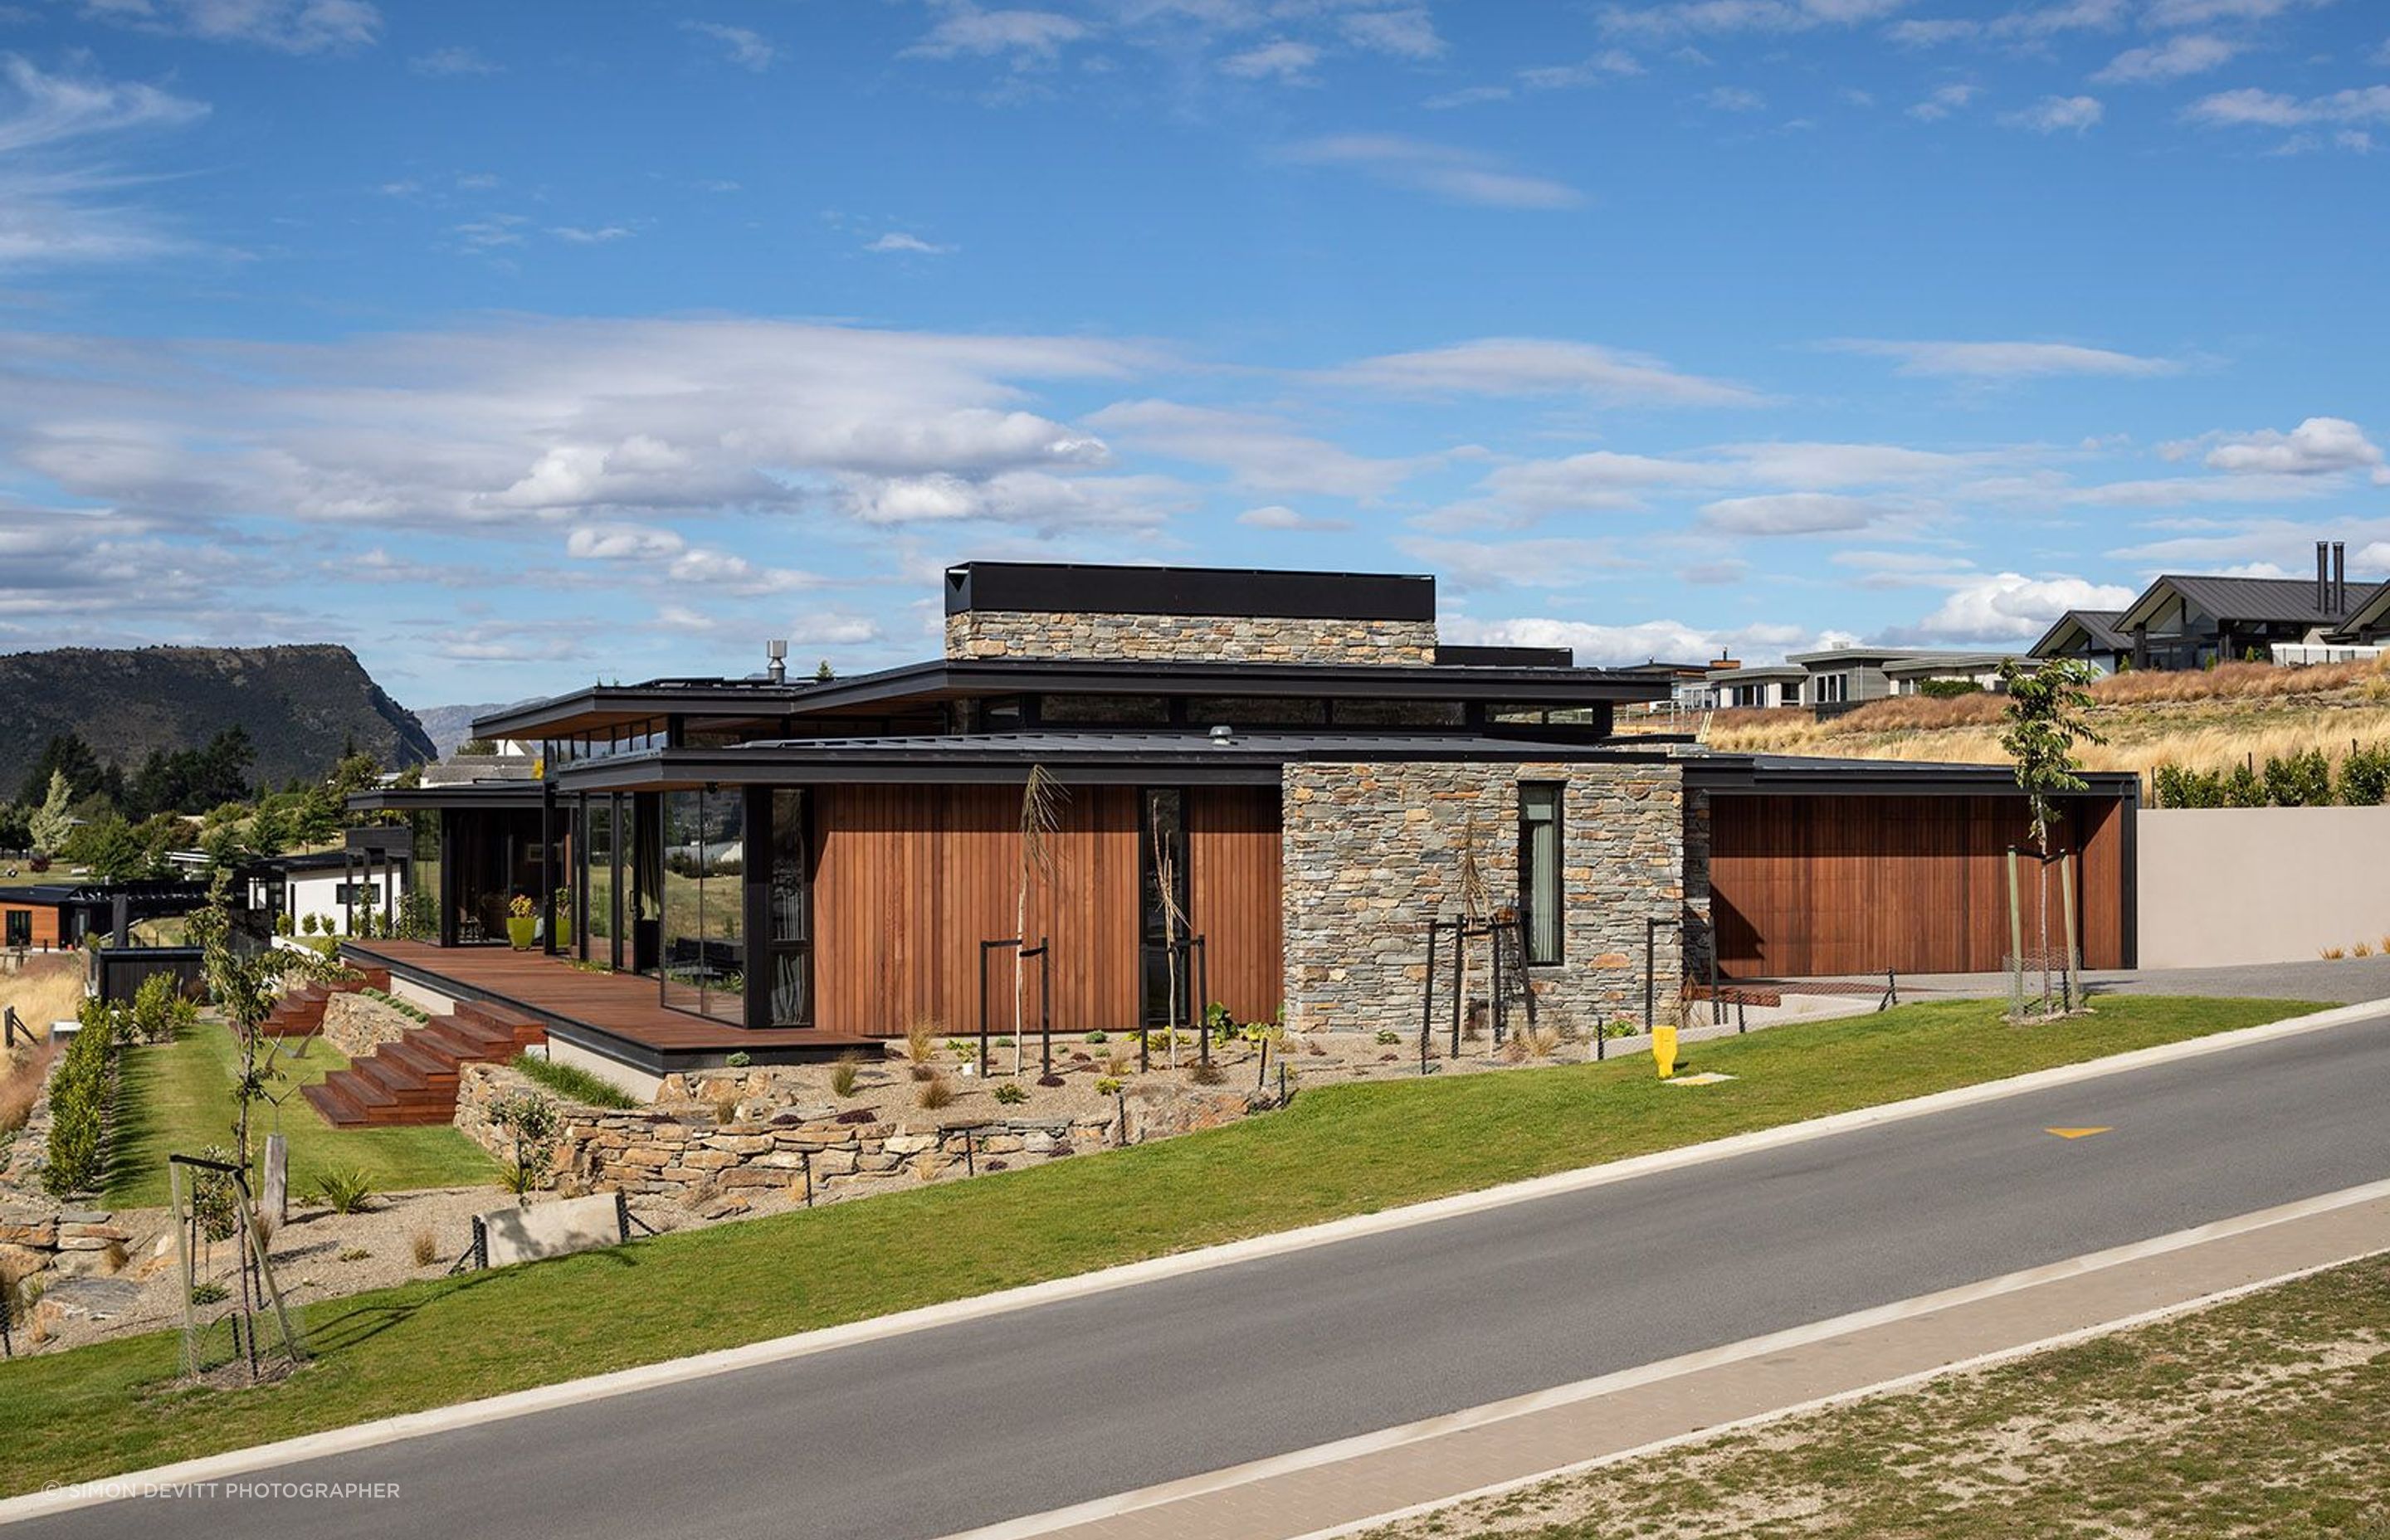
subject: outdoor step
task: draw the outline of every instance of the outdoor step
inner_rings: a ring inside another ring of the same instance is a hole
[[[378,1052],[353,1062],[352,1072],[374,1083],[401,1097],[428,1089],[426,1078],[411,1068]]]
[[[444,1081],[452,1086],[457,1079],[458,1061],[452,1056],[417,1042],[418,1034],[410,1033],[409,1037],[384,1044],[378,1049],[378,1056],[391,1059],[413,1071],[429,1084],[437,1084]]]
[[[457,1062],[500,1062],[512,1057],[513,1049],[509,1040],[475,1034],[469,1029],[443,1020],[436,1021],[411,1033],[411,1038],[425,1049],[447,1054]]]
[[[347,1127],[364,1125],[368,1120],[366,1110],[348,1097],[331,1078],[324,1082],[307,1084],[302,1088],[302,1097],[320,1112],[327,1122],[336,1126]]]

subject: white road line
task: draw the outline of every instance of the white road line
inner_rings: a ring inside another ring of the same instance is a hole
[[[2390,1006],[2384,999],[2331,1009],[1672,1149],[872,1318],[186,1460],[116,1478],[119,1483],[160,1484],[216,1480],[789,1361],[823,1353],[1558,1196],[2058,1087],[2270,1043],[2379,1018]],[[116,1500],[93,1482],[0,1500],[0,1524]]]
[[[1024,1540],[1095,1521],[1417,1444],[1652,1383],[1787,1351],[2390,1197],[2389,1179],[2056,1263],[1486,1405],[954,1534],[946,1540]],[[1328,1540],[1412,1516],[1835,1405],[2176,1315],[2344,1264],[2370,1252],[2361,1252],[2157,1308],[1599,1457],[1296,1536],[1292,1540]]]

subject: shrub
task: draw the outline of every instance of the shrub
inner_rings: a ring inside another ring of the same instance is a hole
[[[2376,806],[2390,799],[2390,746],[2371,745],[2362,747],[2353,746],[2342,762],[2339,781],[2339,794],[2342,802],[2351,805]]]
[[[744,1051],[736,1051],[727,1056],[725,1061],[726,1066],[732,1068],[746,1068],[752,1064],[752,1055]]]
[[[1016,1082],[1005,1081],[994,1087],[992,1094],[995,1100],[1000,1104],[1009,1106],[1021,1104],[1028,1099],[1028,1092]]]
[[[2350,955],[2355,957],[2362,958],[2372,956],[2374,949],[2371,943],[2360,942],[2354,944],[2350,950]]]
[[[2266,763],[2263,780],[2268,801],[2278,807],[2329,805],[2332,801],[2331,764],[2321,751],[2313,749],[2280,756],[2269,756]]]
[[[522,1053],[509,1061],[509,1067],[561,1096],[584,1105],[616,1110],[632,1110],[640,1104],[622,1088],[578,1066],[555,1062],[547,1058]]]
[[[410,1235],[410,1249],[414,1263],[418,1267],[431,1265],[439,1260],[437,1244],[433,1232],[427,1228],[418,1228]]]
[[[926,1063],[917,1063],[910,1066],[910,1077],[917,1082],[926,1082],[936,1077],[939,1072],[932,1065]]]
[[[1104,1044],[1108,1039],[1108,1033],[1101,1030],[1094,1030],[1084,1034],[1083,1041],[1089,1046],[1099,1046]]]
[[[238,1188],[232,1175],[226,1173],[193,1168],[191,1196],[193,1215],[205,1239],[219,1242],[230,1239],[238,1228]],[[232,1151],[212,1143],[199,1151],[200,1159],[228,1164],[232,1162]]]
[[[2267,793],[2253,766],[2245,761],[2234,766],[2225,777],[2222,789],[2222,805],[2235,807],[2255,807],[2267,805]]]
[[[340,1214],[353,1214],[365,1212],[374,1195],[368,1174],[362,1167],[343,1172],[334,1170],[318,1175],[314,1190],[314,1198]]]
[[[1116,1095],[1123,1089],[1123,1082],[1117,1078],[1104,1077],[1095,1081],[1094,1089],[1098,1095],[1109,1097]]]
[[[916,1064],[930,1062],[935,1056],[940,1027],[936,1021],[928,1018],[916,1018],[907,1024],[906,1031],[906,1057]]]
[[[1920,682],[1917,694],[1934,699],[1948,699],[1983,693],[1983,686],[1974,679],[1927,679]]]
[[[829,1086],[834,1096],[844,1098],[854,1096],[857,1086],[861,1065],[859,1055],[851,1052],[842,1056],[832,1066],[829,1077]]]
[[[951,1081],[945,1075],[933,1073],[931,1078],[920,1084],[917,1096],[918,1105],[926,1110],[935,1110],[949,1106],[954,1099],[956,1093]]]
[[[274,928],[276,935],[287,937],[292,934],[294,928],[291,918],[288,912],[278,912],[276,917]]]
[[[173,982],[167,975],[159,972],[145,979],[137,990],[128,1011],[133,1033],[143,1044],[159,1044],[172,1041],[180,1020],[175,1009],[177,996]]]
[[[96,1188],[101,1176],[106,1123],[113,1089],[118,1042],[115,1014],[103,1001],[87,1000],[79,1013],[81,1027],[65,1050],[51,1082],[51,1122],[43,1183],[54,1197]]]
[[[2325,960],[2340,960],[2346,956],[2345,949],[2338,946],[2323,948],[2319,955]]]
[[[1379,1046],[1394,1046],[1402,1042],[1402,1034],[1392,1029],[1381,1029],[1375,1033],[1374,1040]]]
[[[303,917],[301,926],[302,932],[307,936],[315,936],[318,932],[318,917],[311,912]]]
[[[210,1280],[195,1283],[190,1290],[190,1303],[195,1306],[204,1306],[223,1303],[229,1297],[229,1290],[224,1283]]]

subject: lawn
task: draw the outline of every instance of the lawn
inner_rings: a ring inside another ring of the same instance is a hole
[[[1792,1534],[1826,1540],[1893,1534],[1915,1540],[1971,1540],[1983,1535],[2390,1536],[2390,1264],[2376,1257],[2245,1297],[2210,1310],[1677,1450],[1659,1458],[1559,1479],[1371,1532],[1369,1540],[1501,1535],[1520,1540],[1589,1540],[1624,1534],[1669,1540],[1727,1540]]]
[[[324,1303],[306,1313],[315,1364],[266,1392],[160,1391],[175,1372],[176,1338],[162,1333],[0,1366],[0,1393],[14,1431],[0,1443],[0,1493],[18,1492],[813,1328],[2243,1026],[2321,1008],[2295,1002],[2120,996],[2101,1000],[2096,1017],[2022,1029],[2001,1023],[1994,1004],[1940,1002],[1694,1046],[1691,1064],[1740,1078],[1693,1092],[1659,1085],[1647,1059],[1320,1088],[1301,1094],[1288,1110],[1207,1133],[811,1211],[649,1239],[614,1251]]]
[[[132,1047],[125,1053],[105,1198],[109,1207],[157,1206],[167,1201],[166,1155],[196,1152],[211,1143],[230,1148],[238,1108],[232,1094],[238,1064],[238,1046],[227,1026],[206,1021],[174,1044]],[[289,1140],[291,1191],[302,1195],[328,1171],[364,1170],[378,1192],[495,1182],[497,1167],[482,1150],[451,1125],[341,1130],[328,1124],[298,1091],[349,1063],[328,1041],[304,1040],[303,1058],[287,1049],[277,1060],[289,1077],[271,1088],[282,1103],[255,1110],[251,1128],[262,1149],[263,1134],[280,1131]]]

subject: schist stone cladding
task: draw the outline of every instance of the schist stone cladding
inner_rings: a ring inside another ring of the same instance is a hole
[[[1464,914],[1463,855],[1472,849],[1490,908],[1515,905],[1518,893],[1518,786],[1529,782],[1562,783],[1562,879],[1565,901],[1561,963],[1529,970],[1540,1023],[1581,1029],[1642,1010],[1647,920],[1657,919],[1656,996],[1673,1002],[1680,979],[1679,923],[1697,940],[1706,930],[1707,885],[1689,894],[1686,871],[1687,813],[1681,767],[1670,763],[1572,764],[1389,763],[1291,764],[1284,771],[1284,913],[1288,1026],[1307,1031],[1419,1030],[1427,924]],[[1471,994],[1484,997],[1486,962],[1481,944],[1471,960]],[[1438,989],[1451,989],[1450,970],[1444,969]]]

